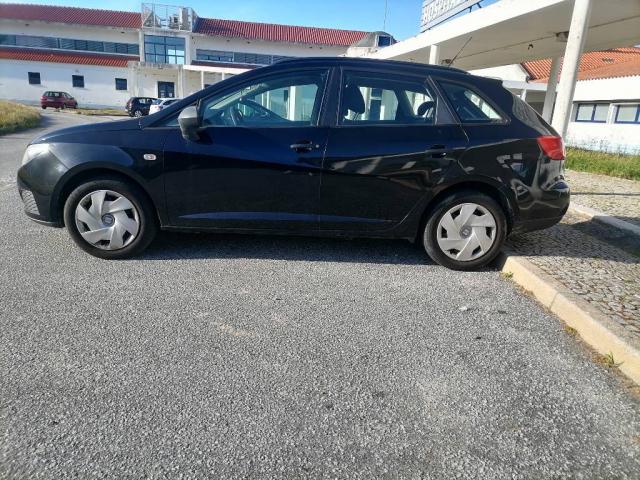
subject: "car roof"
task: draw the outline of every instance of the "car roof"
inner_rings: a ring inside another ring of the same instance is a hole
[[[402,69],[412,71],[419,71],[425,73],[431,73],[444,74],[449,73],[469,75],[466,71],[457,68],[446,66],[441,66],[403,61],[356,57],[307,57],[303,58],[282,59],[271,66],[275,67],[280,66],[317,66],[321,65],[334,66],[344,66],[374,68],[382,70],[395,70]]]

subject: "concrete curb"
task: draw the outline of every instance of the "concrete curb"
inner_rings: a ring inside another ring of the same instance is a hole
[[[629,341],[607,326],[611,323],[605,316],[579,297],[568,290],[540,269],[524,258],[515,256],[510,252],[503,252],[498,259],[498,264],[503,272],[512,275],[512,280],[534,296],[539,302],[571,327],[577,331],[581,338],[599,353],[604,355],[611,354],[619,369],[636,384],[640,385],[640,350],[631,345]]]
[[[624,221],[600,211],[580,205],[575,204],[572,202],[569,209],[580,215],[588,217],[588,218],[604,224],[610,226],[633,233],[634,234],[640,236],[640,227],[629,222]]]

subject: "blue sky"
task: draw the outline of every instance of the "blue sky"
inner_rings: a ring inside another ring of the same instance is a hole
[[[201,16],[207,17],[325,27],[373,31],[383,29],[385,9],[385,0],[204,0],[156,0],[155,3],[190,6]],[[422,0],[387,0],[388,5],[387,12],[386,30],[400,40],[419,33]],[[131,0],[12,0],[17,2],[111,9],[134,11],[139,11],[141,2]],[[483,5],[488,5],[498,0],[483,0]],[[154,0],[146,0],[150,3]]]
[[[200,16],[219,18],[313,26],[363,30],[381,30],[383,26],[385,4],[385,0],[227,0],[156,0],[156,3],[191,6]],[[419,30],[422,0],[388,0],[387,31],[401,39],[417,34]],[[141,2],[130,0],[13,0],[22,3],[31,3],[139,11]]]

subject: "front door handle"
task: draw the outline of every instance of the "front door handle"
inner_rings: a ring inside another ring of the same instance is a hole
[[[314,143],[310,141],[301,141],[290,145],[290,148],[298,152],[309,152],[315,149],[319,148],[319,145]]]
[[[437,145],[433,145],[428,149],[433,153],[431,154],[432,158],[443,158],[447,156],[446,145],[442,144],[435,144]]]

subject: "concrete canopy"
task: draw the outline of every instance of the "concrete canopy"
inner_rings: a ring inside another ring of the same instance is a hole
[[[430,30],[368,55],[375,58],[402,60],[428,63],[430,45],[438,45],[440,62],[454,57],[468,40],[472,38],[454,63],[456,67],[469,70],[519,63],[529,60],[562,56],[565,51],[566,43],[557,39],[555,34],[569,30],[575,0],[501,0],[496,3],[435,27]],[[594,0],[584,51],[602,50],[615,47],[636,45],[640,43],[640,0]]]

